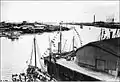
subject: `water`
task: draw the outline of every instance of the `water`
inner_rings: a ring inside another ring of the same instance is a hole
[[[18,74],[22,72],[25,72],[25,70],[28,64],[26,61],[28,61],[30,59],[30,55],[31,55],[33,41],[34,35],[23,35],[25,36],[20,36],[19,40],[12,41],[9,39],[2,37],[1,39],[0,37],[1,41],[1,75],[2,73],[1,79],[5,80],[8,79],[6,80],[11,80],[11,75],[14,74],[18,73]],[[99,37],[100,33],[100,28],[89,27],[82,29],[81,29],[78,27],[76,28],[80,35],[80,37],[82,41],[82,45],[84,45],[88,43],[88,42],[97,41]],[[45,33],[38,35],[36,35],[37,42],[38,46],[37,51],[40,51],[37,54],[40,56],[44,56],[44,52],[48,53],[46,51],[49,46],[49,36],[51,40],[57,33],[58,32],[53,32],[55,33]],[[79,47],[81,46],[79,40],[79,39],[76,33],[74,32],[76,31],[71,30],[67,32],[66,31],[64,32],[63,33],[64,36],[61,38],[63,38],[62,43],[64,44],[65,42],[65,40],[67,40],[65,46],[63,44],[62,46],[66,47],[64,49],[64,51],[66,51],[72,50],[72,38],[74,34],[75,36],[75,44],[78,48]],[[57,38],[55,42],[56,43],[60,40]],[[57,44],[54,48],[53,46],[53,50],[57,48]],[[58,37],[59,37],[59,35],[55,36]],[[38,65],[40,68],[39,62]]]

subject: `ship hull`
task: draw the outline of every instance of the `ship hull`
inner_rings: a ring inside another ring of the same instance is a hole
[[[48,60],[45,60],[45,62],[47,66],[47,70],[49,74],[50,75],[54,78],[59,81],[99,81],[99,80],[94,78],[81,73],[75,71],[70,69],[58,64]]]

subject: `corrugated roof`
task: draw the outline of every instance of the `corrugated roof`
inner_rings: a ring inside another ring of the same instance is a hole
[[[91,46],[96,47],[105,51],[109,53],[118,57],[120,57],[120,37],[116,38],[108,39],[105,40],[93,42],[87,44],[82,47],[79,48],[76,52],[80,49],[87,46]]]

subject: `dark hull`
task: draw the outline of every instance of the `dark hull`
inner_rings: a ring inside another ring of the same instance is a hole
[[[48,60],[45,60],[45,62],[47,66],[48,73],[54,78],[59,81],[99,81],[99,80],[89,76],[83,74],[72,70],[63,66],[60,65],[56,63],[54,63]]]

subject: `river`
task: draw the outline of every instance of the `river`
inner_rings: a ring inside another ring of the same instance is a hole
[[[28,64],[27,61],[29,61],[32,49],[33,40],[34,36],[36,36],[37,43],[38,47],[37,49],[39,52],[40,53],[36,53],[40,56],[44,55],[45,51],[47,53],[46,51],[49,46],[49,38],[52,39],[56,36],[56,38],[57,38],[55,42],[56,43],[57,43],[59,39],[57,37],[59,37],[59,33],[57,36],[57,32],[52,32],[54,33],[44,33],[39,35],[35,34],[37,35],[27,35],[20,36],[20,38],[18,40],[12,41],[11,40],[4,37],[0,38],[1,42],[1,71],[0,69],[1,73],[1,79],[4,80],[11,80],[11,75],[17,73],[25,72],[25,70]],[[63,37],[62,42],[63,45],[61,46],[64,47],[64,51],[67,51],[72,50],[72,40],[73,34],[75,37],[75,45],[78,47],[82,46],[80,44],[80,40],[81,38],[82,42],[82,45],[84,45],[88,43],[93,41],[97,41],[99,37],[100,33],[100,30],[102,29],[98,28],[84,26],[83,29],[80,29],[80,27],[76,26],[76,30],[77,30],[80,36],[80,39],[79,39],[76,32],[72,30],[68,31],[66,31],[62,32],[62,39]],[[52,49],[56,49],[58,47],[56,46]]]

